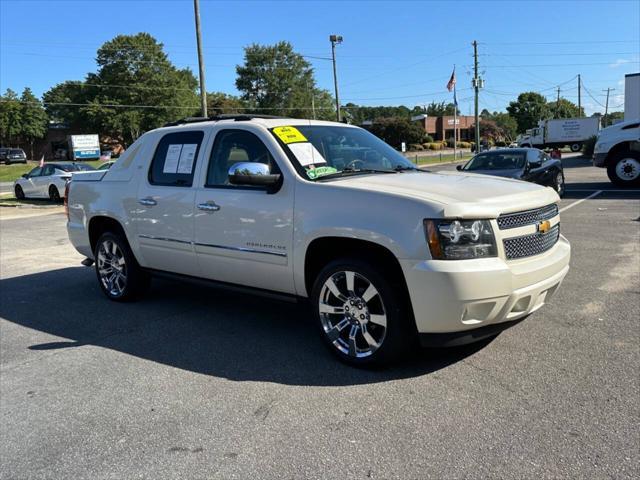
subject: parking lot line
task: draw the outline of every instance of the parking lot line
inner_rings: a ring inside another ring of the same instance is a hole
[[[587,200],[595,197],[603,192],[603,190],[598,190],[586,197],[570,204],[565,207],[564,207],[559,210],[559,214],[583,202]]]

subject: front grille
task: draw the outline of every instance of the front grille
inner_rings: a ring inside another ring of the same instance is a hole
[[[504,248],[507,259],[515,259],[538,255],[552,248],[559,239],[560,229],[560,225],[558,223],[545,234],[537,232],[533,234],[517,237],[505,239],[503,241]]]
[[[527,225],[536,224],[544,220],[550,219],[558,215],[558,207],[555,203],[541,208],[518,212],[500,215],[497,220],[500,230],[515,228]]]

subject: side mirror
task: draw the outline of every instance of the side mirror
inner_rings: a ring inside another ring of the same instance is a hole
[[[28,178],[28,174],[26,173],[24,174],[22,174],[22,178],[26,178],[24,179]]]
[[[235,164],[229,169],[228,174],[229,183],[233,185],[268,186],[276,186],[280,180],[281,176],[280,174],[271,174],[270,171],[269,165],[263,163],[253,162],[240,162]]]
[[[460,165],[457,165],[456,168],[456,170],[461,171],[462,171],[462,167],[464,166]]]

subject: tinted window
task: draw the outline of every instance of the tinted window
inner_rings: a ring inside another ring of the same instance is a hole
[[[228,179],[228,171],[235,163],[242,162],[252,162],[263,163],[269,165],[271,173],[281,173],[271,154],[265,145],[257,136],[250,132],[241,130],[223,130],[217,134],[209,163],[207,177],[206,186],[230,186]]]
[[[36,167],[29,172],[28,176],[31,177],[39,176],[41,172],[42,168],[40,167]]]
[[[19,149],[13,149],[12,151],[11,149],[9,153],[13,155],[25,155],[23,150]]]
[[[43,176],[49,176],[53,174],[55,169],[55,166],[53,165],[47,165],[43,168],[42,175]]]
[[[477,155],[470,160],[464,168],[464,170],[494,170],[517,169],[523,168],[525,164],[525,159],[526,153],[520,152],[509,152],[505,150],[498,153],[485,153]]]
[[[151,165],[149,173],[149,180],[150,184],[176,186],[191,186],[193,182],[193,177],[195,169],[197,158],[204,135],[203,131],[186,131],[188,132],[171,133],[164,136],[160,141],[156,149]]]

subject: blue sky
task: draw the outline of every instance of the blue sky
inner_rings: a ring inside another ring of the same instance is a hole
[[[341,101],[367,105],[420,105],[452,98],[445,88],[453,66],[457,64],[458,96],[463,114],[472,113],[471,71],[473,39],[479,42],[480,70],[487,83],[480,97],[480,107],[501,111],[519,92],[533,90],[555,99],[557,85],[561,84],[561,95],[577,103],[577,74],[581,73],[584,86],[582,100],[588,114],[603,110],[605,88],[613,88],[609,106],[616,107],[624,102],[624,73],[640,72],[640,1],[563,1],[550,2],[501,1],[411,2],[377,1],[337,2],[277,1],[229,2],[200,0],[208,91],[235,93],[235,65],[242,62],[242,47],[251,43],[271,44],[284,39],[292,43],[300,54],[319,57],[330,57],[329,33],[339,33],[345,40],[337,49]],[[67,80],[83,80],[86,73],[95,70],[95,49],[115,35],[149,32],[165,45],[165,50],[176,66],[187,66],[197,73],[197,64],[192,1],[60,1],[0,0],[0,90],[20,90],[29,85],[38,96],[55,84]],[[333,91],[330,61],[310,58],[320,87]]]

